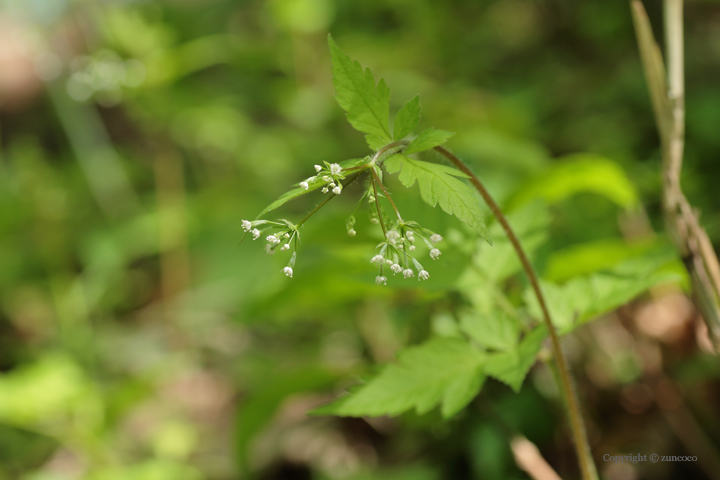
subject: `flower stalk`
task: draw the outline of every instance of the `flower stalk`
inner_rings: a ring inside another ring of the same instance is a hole
[[[591,452],[572,377],[564,354],[562,350],[558,334],[551,317],[535,271],[512,228],[497,204],[479,179],[463,161],[442,146],[433,148],[441,154],[455,166],[469,177],[472,184],[479,193],[501,225],[512,245],[530,282],[543,314],[543,319],[549,333],[551,341],[551,347],[558,370],[561,390],[567,409],[568,417],[583,480],[598,480],[598,475]]]

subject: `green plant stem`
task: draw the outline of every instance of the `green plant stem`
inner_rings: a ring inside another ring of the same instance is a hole
[[[295,227],[299,227],[303,224],[313,215],[319,210],[327,203],[337,195],[331,193],[324,201],[319,204],[299,222]],[[362,172],[362,171],[356,173],[351,177],[350,177],[348,181],[343,184],[343,189],[357,179]]]
[[[397,207],[396,206],[389,193],[382,183],[374,168],[372,168],[371,171],[376,183],[378,184],[395,212],[399,222],[403,222],[402,218]],[[376,200],[377,198],[377,191],[376,194]]]
[[[465,163],[449,151],[443,147],[438,146],[434,149],[446,158],[461,171],[469,176],[471,182],[482,197],[502,226],[522,264],[543,313],[543,318],[551,339],[551,346],[558,369],[561,391],[565,400],[571,429],[583,480],[597,480],[598,476],[589,445],[573,382],[566,359],[562,350],[558,334],[553,323],[536,274],[517,237],[497,204],[479,179]]]
[[[378,219],[383,232],[384,238],[387,238],[387,234],[379,202],[378,191],[377,193],[376,182],[375,180],[376,176],[374,170],[375,169],[371,167],[373,170],[373,175],[371,178],[375,200],[375,203],[378,215]]]

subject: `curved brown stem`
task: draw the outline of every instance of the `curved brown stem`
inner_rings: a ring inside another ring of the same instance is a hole
[[[572,379],[566,359],[562,350],[558,334],[552,320],[536,274],[517,237],[497,204],[479,179],[464,162],[442,146],[438,146],[434,148],[460,170],[468,176],[473,185],[483,198],[501,225],[521,262],[524,270],[530,282],[543,314],[543,319],[551,339],[551,346],[558,369],[561,390],[566,404],[571,429],[582,474],[583,480],[597,480],[598,476],[591,452]]]
[[[382,183],[382,182],[373,167],[371,170],[375,182],[379,185],[385,196],[391,205],[399,221],[403,222],[402,218],[397,207],[396,206],[389,193]],[[377,191],[376,194],[377,199]]]

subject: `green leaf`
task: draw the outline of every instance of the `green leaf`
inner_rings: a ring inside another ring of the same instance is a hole
[[[518,392],[528,372],[535,362],[537,353],[541,350],[543,340],[547,337],[547,330],[545,326],[541,325],[528,333],[520,343],[518,348],[512,351],[492,354],[488,354],[485,370],[487,374],[508,385],[516,392]]]
[[[469,336],[483,346],[489,349],[503,351],[508,351],[517,348],[520,331],[520,326],[517,318],[512,317],[506,313],[501,311],[493,311],[487,314],[483,314],[475,311],[469,311],[463,313],[460,317],[460,328]]]
[[[339,48],[329,34],[328,39],[332,61],[333,84],[337,93],[336,98],[337,102],[347,113],[348,120],[355,129],[364,133],[376,136],[390,143],[392,137],[389,130],[389,104],[390,92],[382,78],[377,87],[372,72],[368,69],[363,70],[360,64],[349,57]]]
[[[675,271],[664,268],[671,262],[677,263],[676,253],[669,247],[667,249],[649,253],[649,254],[623,262],[608,271],[587,276],[574,278],[561,286],[545,281],[541,282],[553,322],[561,334],[568,333],[578,326],[600,315],[611,311],[628,302],[650,288],[660,284],[680,281],[682,277]],[[524,294],[530,313],[539,318],[541,311],[535,297],[529,288]]]
[[[368,145],[371,149],[376,152],[383,148],[388,142],[382,138],[378,137],[374,135],[366,135],[365,138]]]
[[[421,345],[408,348],[399,355],[398,363],[389,365],[375,378],[355,392],[328,406],[322,407],[322,413],[330,413],[342,416],[366,416],[397,415],[414,408],[418,414],[426,413],[440,403],[443,417],[448,418],[468,404],[481,388],[485,378],[482,371],[485,355],[463,340],[452,338],[435,338]]]
[[[276,209],[283,205],[289,201],[316,190],[326,185],[321,179],[316,177],[314,181],[309,182],[308,189],[304,189],[303,187],[298,187],[286,192],[260,212],[256,218],[260,218],[267,213]],[[367,159],[353,159],[344,161],[339,163],[342,168],[349,168],[359,165]]]
[[[434,207],[439,204],[442,210],[449,214],[454,215],[459,219],[474,228],[486,241],[492,245],[488,231],[483,219],[479,199],[470,187],[455,177],[468,177],[462,172],[447,166],[412,159],[402,154],[396,154],[385,161],[386,170],[390,173],[400,172],[399,179],[403,185],[409,188],[417,181],[423,201]]]
[[[512,199],[511,208],[522,205],[536,198],[541,198],[550,204],[554,204],[583,192],[591,192],[604,196],[622,208],[631,208],[637,206],[639,202],[637,191],[626,175],[622,168],[616,162],[595,154],[574,154],[563,157],[545,174],[533,180],[524,187],[520,189],[518,194]]]
[[[412,132],[417,126],[420,120],[420,110],[419,95],[416,95],[403,106],[397,114],[394,121],[393,136],[395,140],[400,140]]]
[[[451,137],[456,133],[442,130],[436,130],[431,127],[421,132],[408,146],[405,151],[406,156],[407,155],[431,149],[446,142]]]
[[[474,263],[480,272],[493,282],[498,283],[521,270],[521,264],[513,247],[497,221],[490,227],[490,236],[496,240],[493,249],[481,244],[473,258]],[[540,201],[535,201],[512,213],[507,216],[509,224],[512,226],[526,253],[531,259],[540,246],[546,243],[549,236],[549,228],[551,220],[547,205]]]

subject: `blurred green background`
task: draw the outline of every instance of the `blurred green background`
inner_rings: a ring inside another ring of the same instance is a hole
[[[475,249],[471,233],[390,180],[401,209],[447,237],[449,244],[422,289],[400,281],[376,288],[369,262],[376,241],[368,220],[359,216],[356,238],[346,236],[343,222],[355,206],[351,188],[306,224],[294,280],[282,276],[283,258],[266,256],[260,244],[247,241],[240,245],[242,219],[250,219],[293,183],[311,175],[315,163],[361,157],[369,153],[362,135],[352,130],[333,98],[327,36],[389,84],[394,109],[419,92],[424,110],[421,124],[458,132],[448,145],[471,165],[505,206],[567,190],[552,205],[548,237],[535,258],[542,276],[559,281],[597,267],[599,252],[619,260],[661,230],[658,140],[626,2],[533,0],[453,1],[209,0],[2,0],[0,16],[0,480],[207,479],[528,479],[513,459],[510,440],[520,433],[530,439],[564,479],[576,476],[574,455],[551,375],[544,367],[535,368],[518,396],[499,383],[490,383],[466,411],[447,423],[436,413],[369,420],[306,416],[307,411],[335,397],[356,378],[393,359],[398,349],[447,328],[446,311],[463,296],[457,282]],[[716,446],[720,441],[720,362],[703,350],[703,329],[687,296],[677,286],[655,291],[566,338],[599,467],[607,479],[720,478]],[[720,3],[689,1],[686,8],[687,144],[683,186],[717,247],[720,243],[720,85]],[[596,170],[552,178],[559,157],[580,152],[609,161],[611,173]],[[626,452],[699,456],[701,462],[665,464],[609,464],[601,456]],[[319,195],[310,195],[284,206],[281,214],[297,221],[318,202]],[[643,206],[626,210],[613,192],[619,189]],[[661,26],[660,2],[647,2],[651,20]],[[617,186],[613,172],[628,176],[630,184]],[[571,256],[577,247],[591,245],[590,254]]]

